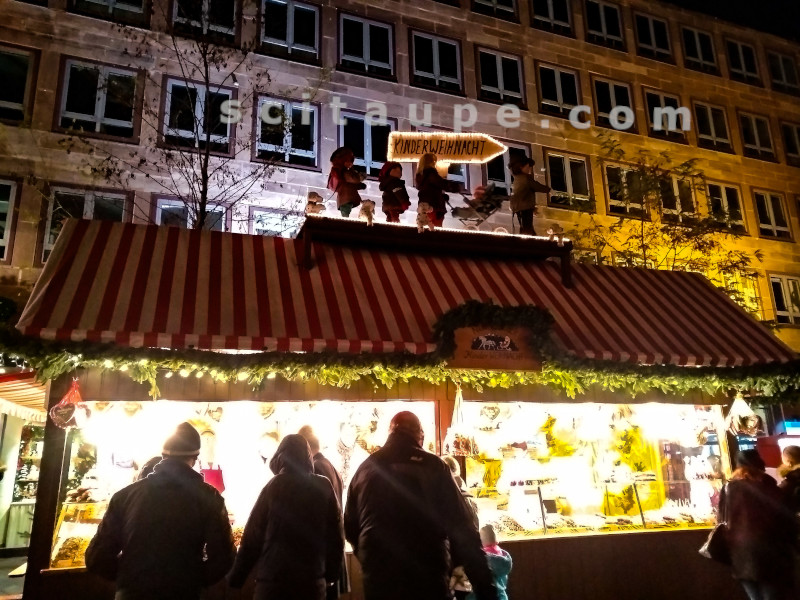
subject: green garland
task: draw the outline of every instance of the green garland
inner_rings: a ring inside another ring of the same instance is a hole
[[[476,388],[508,388],[519,385],[543,385],[560,391],[572,399],[594,387],[635,396],[653,391],[679,396],[695,390],[714,395],[732,390],[747,392],[757,401],[763,403],[800,401],[800,361],[744,367],[682,367],[671,365],[642,366],[630,363],[576,358],[559,350],[548,334],[554,320],[548,311],[533,306],[509,307],[470,301],[445,313],[433,327],[433,336],[438,348],[433,352],[419,355],[406,352],[374,354],[348,354],[333,352],[305,353],[264,352],[247,354],[223,353],[190,349],[178,350],[121,347],[111,344],[45,340],[23,336],[12,328],[0,328],[0,351],[23,359],[36,370],[38,381],[51,380],[80,368],[95,368],[124,372],[135,381],[148,384],[151,397],[159,398],[158,379],[175,375],[184,377],[207,376],[219,382],[243,381],[255,388],[276,375],[295,381],[315,381],[324,385],[347,387],[361,379],[387,387],[416,378],[438,385],[448,380]],[[529,342],[544,362],[541,371],[498,371],[448,368],[446,361],[454,352],[454,329],[471,326],[526,327],[531,333]]]

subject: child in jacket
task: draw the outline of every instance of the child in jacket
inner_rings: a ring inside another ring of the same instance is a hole
[[[480,529],[480,536],[484,551],[487,557],[497,591],[497,600],[508,600],[507,589],[508,579],[512,566],[512,559],[510,554],[506,551],[499,547],[494,529],[491,525],[486,525]],[[475,594],[470,594],[466,600],[476,600]]]

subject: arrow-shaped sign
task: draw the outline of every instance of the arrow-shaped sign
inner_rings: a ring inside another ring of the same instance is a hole
[[[432,153],[436,155],[438,163],[485,163],[502,154],[507,150],[506,146],[488,135],[481,133],[425,132],[393,131],[389,136],[387,156],[388,160],[398,162],[417,162],[424,153]]]

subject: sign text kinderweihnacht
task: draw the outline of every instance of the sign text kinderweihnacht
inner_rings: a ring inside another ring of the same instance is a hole
[[[399,162],[416,162],[424,153],[432,153],[436,155],[439,162],[456,163],[485,163],[502,154],[506,151],[507,147],[490,136],[480,133],[422,132],[395,131],[390,133],[388,145],[387,160]]]

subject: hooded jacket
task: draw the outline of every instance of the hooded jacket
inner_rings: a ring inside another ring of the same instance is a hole
[[[509,575],[513,564],[511,556],[507,551],[500,549],[501,554],[486,553],[486,556],[493,578],[497,591],[497,596],[498,600],[508,600],[507,587]],[[467,600],[477,600],[473,592],[467,596]]]
[[[246,524],[236,561],[228,577],[229,583],[234,588],[242,587],[254,567],[257,586],[255,600],[290,598],[294,600],[325,600],[326,582],[335,582],[340,574],[344,546],[339,505],[331,483],[323,476],[314,474],[312,461],[306,440],[297,434],[290,434],[283,439],[270,463],[270,468],[276,475],[263,489]]]
[[[223,499],[215,489],[203,482],[203,477],[182,461],[168,458],[161,461],[148,477],[124,488],[113,496],[96,534],[86,551],[86,565],[88,570],[107,579],[116,580],[118,600],[195,600],[200,597],[201,589],[220,580],[231,566],[235,552],[231,528]]]
[[[389,437],[385,445],[366,459],[355,473],[349,487],[345,515],[345,532],[362,566],[365,600],[445,600],[449,597],[450,551],[456,564],[462,565],[480,600],[495,600],[496,593],[485,557],[467,505],[457,487],[446,464],[436,456],[423,450],[411,436],[395,430]]]

